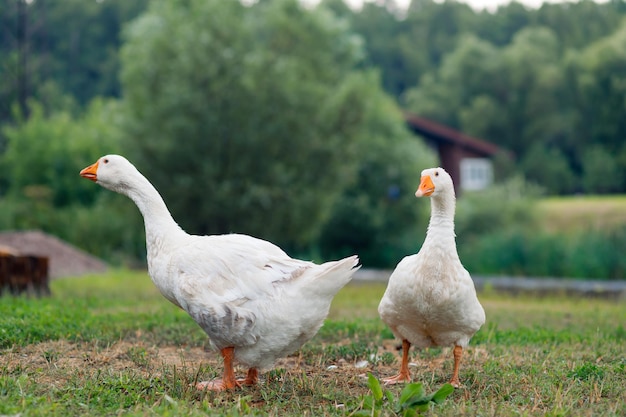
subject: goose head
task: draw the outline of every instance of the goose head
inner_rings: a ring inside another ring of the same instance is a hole
[[[80,176],[96,183],[106,188],[116,192],[123,192],[130,187],[133,176],[142,176],[135,167],[125,158],[119,155],[107,155],[100,158],[93,164],[80,171]]]
[[[446,193],[454,193],[453,182],[451,176],[442,168],[438,167],[423,170],[421,174],[421,179],[420,184],[415,194],[416,197],[433,196],[437,196]]]

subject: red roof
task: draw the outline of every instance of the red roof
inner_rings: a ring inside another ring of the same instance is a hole
[[[496,145],[464,134],[456,130],[428,119],[406,112],[404,114],[405,120],[413,131],[429,139],[456,145],[469,149],[476,153],[486,156],[492,156],[499,152],[500,148]]]

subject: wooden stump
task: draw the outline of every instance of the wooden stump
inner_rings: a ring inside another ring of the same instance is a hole
[[[0,296],[6,291],[13,295],[18,295],[24,293],[40,296],[45,295],[50,295],[49,282],[49,261],[47,257],[24,255],[15,255],[0,253]]]

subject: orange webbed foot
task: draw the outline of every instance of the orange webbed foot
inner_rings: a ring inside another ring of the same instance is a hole
[[[399,374],[393,377],[383,379],[383,383],[386,385],[390,385],[400,383],[411,382],[411,377],[408,364],[410,346],[412,346],[408,340],[404,339],[402,342],[402,358],[400,370]]]
[[[449,381],[449,383],[455,388],[459,388],[461,386],[460,381],[458,378],[454,378]]]
[[[239,386],[245,385],[246,386],[252,386],[257,384],[258,380],[258,370],[255,368],[250,368],[246,377],[247,378],[241,379],[237,379],[237,382]]]
[[[409,374],[407,374],[401,373],[393,377],[383,379],[383,383],[386,385],[392,385],[400,383],[406,383],[411,382],[411,378]]]
[[[236,388],[240,386],[239,381],[235,381],[234,383],[230,384],[221,379],[214,379],[216,380],[198,382],[196,385],[196,389],[210,391],[219,392]]]

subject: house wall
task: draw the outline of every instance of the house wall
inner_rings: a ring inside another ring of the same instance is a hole
[[[474,152],[468,149],[455,144],[439,142],[437,148],[441,165],[451,176],[453,180],[456,195],[458,196],[462,193],[461,186],[461,160],[465,158],[485,158],[485,154]]]

